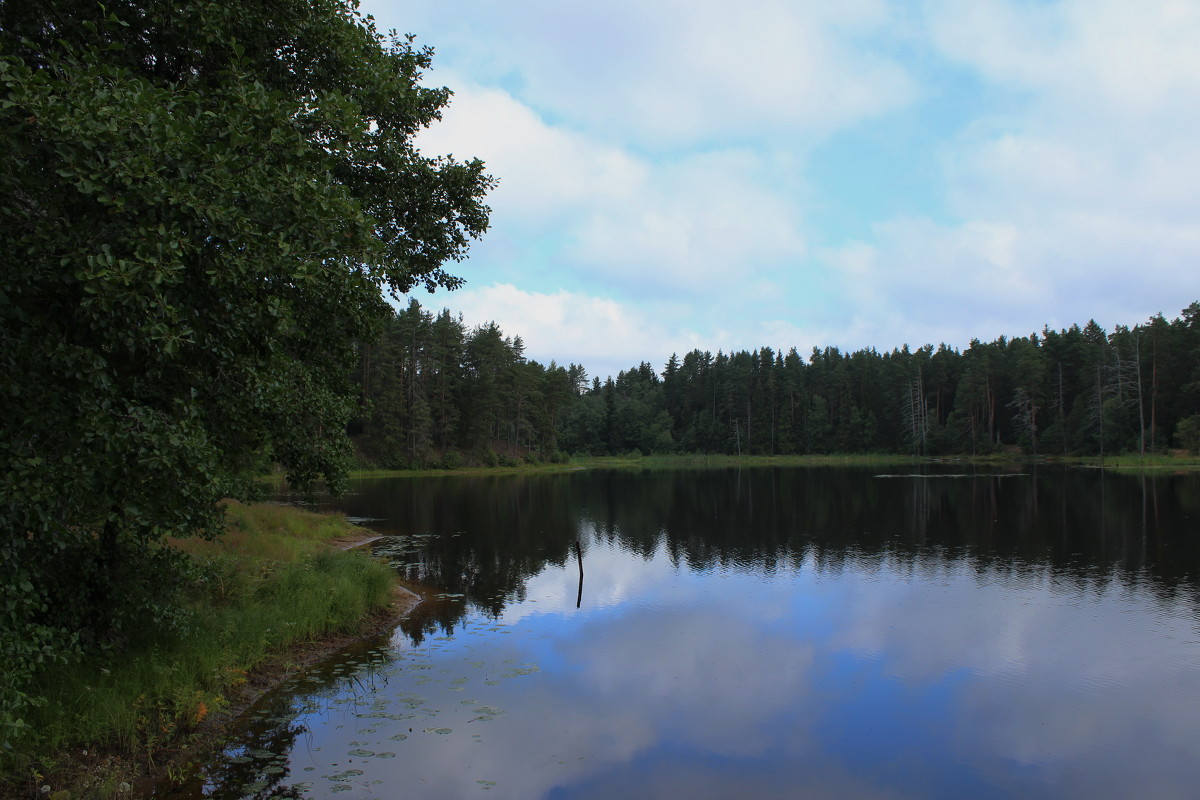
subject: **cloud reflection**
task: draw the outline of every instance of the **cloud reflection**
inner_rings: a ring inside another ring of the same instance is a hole
[[[883,520],[853,541],[833,536],[798,544],[780,516],[722,514],[728,528],[702,538],[694,518],[649,513],[580,526],[586,576],[583,608],[574,608],[578,573],[569,545],[575,538],[534,539],[544,556],[522,579],[521,591],[493,615],[476,606],[445,635],[393,636],[386,665],[377,657],[308,697],[300,694],[279,731],[305,731],[292,748],[287,781],[311,780],[307,796],[333,796],[341,785],[355,797],[504,797],[520,798],[665,797],[1066,797],[1191,796],[1200,731],[1200,647],[1196,608],[1186,585],[1172,591],[1122,562],[1095,558],[1083,569],[1008,555],[1002,547],[953,546],[958,526],[926,514],[923,528],[937,544],[908,547]],[[428,546],[432,564],[449,576],[508,545],[496,537],[478,545],[453,537]],[[772,493],[756,493],[760,515]],[[1022,542],[1038,541],[1031,521]],[[821,495],[779,492],[791,499]]]

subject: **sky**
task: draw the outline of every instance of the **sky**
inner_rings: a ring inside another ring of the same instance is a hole
[[[423,154],[482,159],[500,184],[489,196],[492,228],[450,272],[468,281],[460,291],[412,294],[424,307],[461,313],[469,327],[494,320],[507,336],[521,336],[529,359],[580,364],[599,379],[648,361],[659,372],[672,353],[835,347],[845,351],[945,343],[953,347],[1096,321],[1106,328],[1137,324],[1160,312],[1172,320],[1200,294],[1200,0],[910,0],[725,0],[508,0],[369,0],[360,7],[381,29],[413,34],[436,53],[422,83],[454,92],[442,119],[417,139]]]

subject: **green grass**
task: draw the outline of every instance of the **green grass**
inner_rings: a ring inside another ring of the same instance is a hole
[[[36,733],[21,744],[21,760],[29,768],[49,772],[47,754],[100,747],[136,759],[150,759],[158,749],[178,743],[208,715],[226,706],[226,693],[246,680],[247,672],[276,656],[290,645],[337,631],[356,631],[366,615],[390,602],[395,578],[389,568],[359,551],[330,552],[330,540],[363,532],[341,518],[271,504],[241,505],[228,505],[228,535],[215,541],[189,540],[173,543],[192,560],[186,593],[189,620],[178,633],[154,632],[119,653],[53,669],[41,675],[35,690],[41,702],[28,719]]]
[[[912,456],[868,454],[837,455],[741,456],[717,454],[680,454],[676,455],[575,456],[566,464],[521,465],[514,467],[465,467],[456,469],[412,470],[390,470],[376,469],[351,471],[348,476],[353,479],[407,477],[431,477],[455,475],[492,475],[567,472],[581,469],[722,467],[729,466],[818,466],[849,465],[880,466],[913,463],[917,461],[933,461],[939,459],[917,459]]]
[[[1200,456],[1179,454],[1165,455],[1150,454],[1146,455],[1128,454],[1129,455],[1109,456],[1096,460],[1099,465],[1105,468],[1120,471],[1132,471],[1174,469],[1190,471],[1200,469]]]
[[[347,475],[352,479],[402,477],[432,477],[456,475],[495,475],[568,472],[579,468],[574,459],[569,464],[542,464],[538,465],[522,464],[515,466],[468,466],[451,469],[402,469],[398,470],[380,469],[369,469],[351,470]]]
[[[349,476],[357,479],[462,475],[495,475],[569,471],[583,469],[692,469],[770,466],[845,466],[886,467],[900,465],[954,463],[998,466],[1032,462],[1034,457],[1016,452],[1000,452],[977,456],[963,455],[920,457],[896,454],[786,455],[777,456],[709,454],[698,454],[599,456],[575,456],[568,464],[524,465],[513,467],[468,467],[450,470],[355,470]],[[1063,457],[1041,454],[1035,461],[1098,467],[1124,471],[1167,469],[1192,470],[1200,469],[1200,456],[1174,454],[1146,456],[1126,455],[1104,457]]]
[[[707,454],[680,454],[670,455],[591,457],[571,460],[573,465],[589,468],[630,468],[653,469],[744,467],[767,466],[884,466],[914,463],[931,459],[917,459],[912,456],[869,454],[825,455],[782,455],[778,456]]]

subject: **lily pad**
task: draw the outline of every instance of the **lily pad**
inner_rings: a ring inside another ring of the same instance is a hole
[[[322,776],[331,781],[337,782],[341,782],[354,777],[358,777],[364,774],[362,770],[354,769],[349,769],[332,775]]]

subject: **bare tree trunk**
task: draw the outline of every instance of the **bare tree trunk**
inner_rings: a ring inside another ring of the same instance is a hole
[[[1135,336],[1135,359],[1137,383],[1137,397],[1139,416],[1139,454],[1145,456],[1145,420],[1143,398],[1142,380],[1140,354],[1140,337]]]
[[[1153,340],[1152,359],[1152,381],[1150,435],[1151,439],[1151,452],[1156,452],[1156,420],[1157,390],[1158,386],[1157,379],[1157,337]]]

